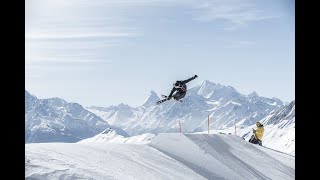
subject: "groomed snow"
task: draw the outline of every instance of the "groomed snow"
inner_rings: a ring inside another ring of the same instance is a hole
[[[294,156],[289,155],[256,145],[247,142],[240,137],[232,135],[212,134],[191,134],[168,133],[164,134],[160,134],[153,139],[150,144],[135,144],[100,142],[74,143],[49,143],[25,144],[26,149],[25,168],[26,179],[137,179],[233,179],[295,179],[295,171]]]
[[[155,136],[154,134],[148,133],[143,134],[135,136],[127,137],[117,134],[117,132],[109,129],[91,138],[89,138],[82,140],[76,143],[82,143],[101,142],[122,143],[141,144],[145,144],[150,143],[150,142]],[[109,132],[106,132],[107,131]]]
[[[264,134],[262,139],[262,143],[264,147],[265,147],[285,153],[295,156],[295,129],[294,124],[292,124],[282,129],[278,128],[278,125],[271,125],[273,124],[264,126]],[[250,138],[252,134],[252,128],[257,129],[256,125],[247,126],[237,125],[236,131],[236,135],[240,137],[244,137],[247,142]],[[210,129],[210,134],[218,134],[222,133],[227,134],[235,134],[235,129],[236,128],[232,127],[231,128],[221,129],[223,130]],[[199,132],[196,134],[204,134],[208,132],[206,131],[202,131],[204,132]]]
[[[249,143],[238,136],[233,135],[211,134],[160,134],[149,144],[152,146],[160,150],[169,156],[174,158],[185,164],[196,172],[209,179],[290,179],[294,179],[295,175],[295,171],[294,156],[289,155],[256,145]]]
[[[147,145],[141,145],[110,143],[93,143],[89,144],[71,143],[40,143],[36,144],[26,144],[25,175],[27,179],[46,179],[50,180],[65,179],[83,179],[98,180],[121,179],[125,180],[130,179],[204,179],[202,176],[196,173],[183,164],[175,160],[155,149]]]

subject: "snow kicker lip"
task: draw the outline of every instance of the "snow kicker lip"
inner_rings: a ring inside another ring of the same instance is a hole
[[[232,135],[212,134],[189,134],[167,133],[163,133],[154,138],[149,145],[155,148],[174,159],[184,164],[197,173],[208,179],[279,179],[295,179],[294,167],[294,163],[289,166],[267,153],[262,149],[252,144],[245,141],[240,137]],[[294,157],[288,155],[287,158],[291,158],[294,159]],[[274,153],[279,153],[275,151]]]

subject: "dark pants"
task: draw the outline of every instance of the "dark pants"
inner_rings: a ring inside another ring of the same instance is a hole
[[[177,91],[173,96],[173,97],[175,100],[179,100],[185,97],[186,93],[187,92],[181,92]]]
[[[257,136],[253,135],[252,135],[249,141],[250,143],[257,144],[261,146],[262,146],[262,141],[255,137]]]

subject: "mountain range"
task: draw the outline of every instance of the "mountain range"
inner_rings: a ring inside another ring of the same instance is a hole
[[[118,134],[122,135],[125,137],[129,135],[121,129],[116,127],[112,126],[102,119],[91,112],[87,110],[77,103],[69,103],[64,100],[60,98],[38,99],[36,96],[32,95],[27,91],[25,91],[25,143],[55,142],[76,142],[87,138],[92,137],[100,133],[106,129],[111,127],[116,130]]]
[[[137,135],[145,133],[150,133],[157,134],[161,132],[179,132],[179,121],[183,132],[197,132],[207,130],[208,116],[210,120],[210,128],[217,129],[222,129],[230,127],[236,124],[248,126],[264,118],[280,108],[284,107],[285,103],[276,98],[270,98],[259,96],[255,91],[247,95],[239,93],[236,89],[231,86],[227,86],[205,80],[201,84],[189,89],[182,103],[171,100],[156,106],[155,102],[160,100],[159,96],[155,91],[151,91],[142,105],[137,107],[131,107],[123,103],[116,106],[101,107],[93,106],[85,108],[97,115],[112,125],[119,127],[126,131],[130,135]]]

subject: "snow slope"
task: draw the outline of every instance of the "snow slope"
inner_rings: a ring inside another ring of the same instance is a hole
[[[151,143],[152,146],[160,150],[169,156],[174,158],[185,164],[195,171],[208,179],[294,179],[294,157],[289,155],[281,154],[281,156],[284,156],[291,161],[284,163],[272,156],[275,154],[267,153],[262,148],[247,142],[238,136],[230,135],[225,135],[215,134],[211,135],[203,134],[159,134]]]
[[[265,132],[264,130],[264,135],[262,139],[264,146],[283,152],[293,155],[295,155],[295,101],[292,102],[281,108],[275,111],[271,114],[259,121],[264,125]],[[247,141],[251,136],[252,128],[256,128],[255,124],[247,127],[243,129],[239,129],[237,134],[242,137],[243,136]]]
[[[26,144],[25,175],[27,179],[45,179],[49,180],[64,179],[79,179],[100,180],[119,179],[123,180],[132,179],[185,179],[204,179],[202,176],[196,173],[183,164],[178,162],[155,149],[147,145],[120,144],[114,143],[93,143],[89,144],[73,143],[38,143],[36,144]]]
[[[114,130],[111,128],[109,128],[107,129],[101,133],[93,137],[82,140],[76,143],[84,143],[99,142],[103,142],[122,143],[126,143],[141,144],[145,144],[150,143],[150,142],[155,136],[154,134],[148,133],[135,136],[127,137],[120,135]]]
[[[286,179],[295,179],[295,162],[293,156],[248,143],[238,136],[214,134],[210,135],[202,134],[187,134],[169,133],[167,134],[160,134],[153,139],[149,144],[134,144],[101,142],[81,143],[46,143],[26,144],[25,173],[26,179],[137,179],[225,179],[275,179],[279,180]]]

